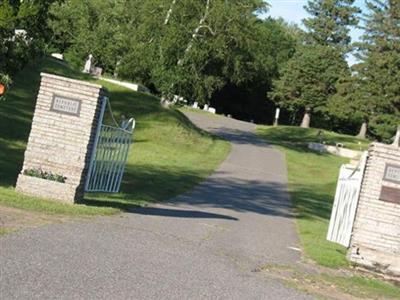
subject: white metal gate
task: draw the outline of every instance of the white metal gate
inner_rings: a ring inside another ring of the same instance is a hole
[[[135,125],[135,122],[133,118],[128,121],[124,121],[119,125],[114,119],[108,98],[104,97],[102,102],[98,126],[90,162],[88,173],[86,178],[85,187],[85,192],[106,192],[115,193],[119,192],[126,163],[131,143],[132,143],[132,136]],[[112,126],[103,124],[105,110],[107,105],[109,107],[112,119],[116,126]]]
[[[358,202],[367,159],[367,152],[364,153],[357,167],[353,167],[348,165],[342,165],[340,170],[334,202],[331,215],[327,237],[327,240],[338,243],[346,247],[350,246],[350,241]]]

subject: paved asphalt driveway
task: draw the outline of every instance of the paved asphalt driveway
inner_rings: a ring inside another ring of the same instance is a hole
[[[299,246],[288,200],[285,160],[282,154],[272,149],[253,135],[254,125],[226,118],[189,113],[188,117],[201,128],[223,136],[232,142],[232,151],[227,159],[215,173],[191,192],[164,203],[117,216],[96,218],[89,221],[46,226],[0,237],[0,268],[1,274],[0,299],[7,299],[307,299],[311,297],[288,288],[278,281],[273,280],[254,270],[268,263],[296,263],[300,258],[300,253],[290,248]]]

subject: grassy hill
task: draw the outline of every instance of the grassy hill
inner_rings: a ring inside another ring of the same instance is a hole
[[[194,127],[184,115],[177,110],[161,108],[158,98],[126,89],[106,82],[101,82],[75,71],[52,59],[46,58],[30,65],[16,76],[14,85],[8,94],[6,100],[0,103],[0,204],[19,208],[53,213],[86,215],[95,214],[110,214],[120,210],[127,209],[133,205],[143,205],[147,203],[164,200],[186,191],[202,180],[214,170],[227,155],[230,148],[229,144]],[[13,188],[23,163],[23,156],[29,134],[37,94],[40,82],[40,71],[98,83],[107,88],[114,113],[118,119],[122,114],[129,117],[133,116],[137,122],[133,146],[130,152],[120,194],[86,194],[84,205],[70,206],[24,196],[15,192]]]

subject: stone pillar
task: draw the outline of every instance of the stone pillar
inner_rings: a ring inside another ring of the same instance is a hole
[[[377,143],[373,143],[369,151],[369,156],[365,172],[354,224],[349,254],[350,260],[371,269],[391,275],[400,276],[400,148],[396,146]]]
[[[33,119],[22,171],[18,178],[16,189],[23,193],[44,198],[48,198],[69,203],[75,203],[83,198],[85,177],[88,169],[100,113],[101,99],[105,96],[105,92],[100,85],[93,84],[49,74],[41,73],[42,78]],[[26,175],[38,170],[56,175],[60,175],[65,178],[64,182],[60,182]]]

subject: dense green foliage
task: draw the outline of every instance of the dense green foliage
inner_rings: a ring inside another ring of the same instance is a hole
[[[360,10],[355,4],[355,0],[309,0],[305,8],[309,15],[304,21],[305,31],[279,20],[269,18],[261,20],[258,16],[268,10],[268,0],[189,0],[185,1],[169,0],[63,0],[26,1],[0,0],[0,82],[9,84],[11,79],[4,74],[14,74],[32,57],[49,49],[65,54],[66,60],[80,70],[89,54],[93,54],[95,65],[101,67],[109,75],[144,84],[155,93],[168,99],[178,95],[192,102],[209,103],[220,112],[245,120],[253,120],[258,123],[271,123],[277,104],[282,108],[281,123],[298,124],[304,112],[311,108],[312,125],[355,134],[361,124],[369,125],[368,136],[387,141],[392,137],[399,120],[399,73],[399,3],[395,0],[369,0],[362,19],[359,14]],[[351,70],[345,62],[346,55],[354,48],[348,31],[359,23],[360,18],[365,32],[363,40],[356,48],[360,63]],[[15,35],[15,29],[26,29],[27,35]]]
[[[348,26],[356,24],[358,20],[355,14],[359,11],[353,6],[354,0],[339,1],[323,0],[314,0],[307,3],[306,9],[312,16],[303,21],[307,29],[305,36],[305,41],[306,45],[300,44],[295,55],[283,69],[281,78],[276,81],[274,92],[271,94],[280,106],[288,109],[293,115],[308,108],[323,116],[325,115],[327,101],[336,91],[335,85],[340,76],[348,72],[348,68],[344,58],[344,46],[348,45],[350,41]]]
[[[271,94],[279,106],[283,107],[292,114],[294,121],[299,112],[303,112],[305,108],[310,108],[315,113],[323,116],[326,115],[327,102],[330,96],[336,94],[336,83],[343,74],[349,73],[348,66],[341,53],[335,48],[327,46],[310,44],[312,45],[300,45],[292,59],[286,65],[282,70],[280,79],[275,82],[275,89]]]
[[[375,0],[367,1],[368,12],[364,12],[363,25],[365,32],[362,42],[356,44],[358,58],[360,62],[351,69],[347,65],[344,59],[347,52],[354,47],[350,44],[349,27],[358,24],[359,18],[359,9],[353,5],[355,1],[351,0],[340,1],[336,0],[312,0],[305,8],[312,16],[303,21],[307,29],[304,35],[304,41],[297,46],[296,53],[281,71],[281,77],[274,82],[274,90],[268,95],[291,116],[290,120],[292,124],[298,123],[300,115],[309,108],[313,113],[313,122],[314,126],[355,133],[358,127],[363,124],[360,136],[367,134],[372,137],[385,141],[390,141],[400,121],[400,17],[400,6],[398,1],[386,0]],[[367,124],[370,125],[367,133]]]
[[[358,20],[356,14],[359,10],[353,6],[354,0],[337,1],[329,0],[311,0],[305,8],[312,16],[302,21],[308,30],[304,35],[304,42],[299,44],[293,57],[281,71],[281,77],[274,84],[274,90],[270,95],[278,105],[286,109],[292,116],[292,123],[296,122],[296,116],[306,111],[311,111],[318,116],[318,127],[329,127],[327,109],[327,103],[330,97],[336,93],[336,84],[339,78],[349,73],[344,54],[350,41],[349,26],[356,24]]]
[[[10,83],[6,74],[10,75],[14,74],[19,70],[24,67],[29,60],[41,53],[45,50],[51,37],[51,32],[47,26],[48,12],[49,7],[55,0],[29,0],[24,1],[14,0],[0,0],[0,83]],[[23,30],[25,31],[16,33],[15,30]]]
[[[214,93],[211,99],[212,106],[217,108],[217,110],[241,119],[249,120],[253,120],[258,123],[267,123],[272,122],[274,111],[274,105],[272,101],[265,101],[265,96],[272,88],[272,80],[278,78],[280,69],[294,53],[299,32],[295,27],[289,26],[281,20],[268,19],[256,23],[258,40],[250,50],[256,58],[249,57],[246,59],[261,63],[257,71],[252,73],[246,80],[239,82],[232,81],[227,75],[226,83],[223,88]]]

